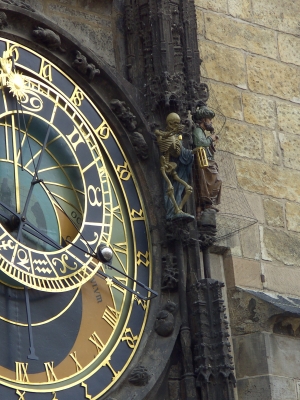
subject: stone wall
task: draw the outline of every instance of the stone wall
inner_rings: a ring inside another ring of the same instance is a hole
[[[296,295],[300,294],[300,164],[299,160],[300,138],[300,28],[298,18],[300,7],[299,3],[292,0],[264,2],[260,0],[221,0],[217,2],[206,0],[196,0],[198,23],[198,33],[199,47],[202,61],[201,72],[203,78],[209,85],[211,93],[211,105],[226,115],[226,122],[221,134],[220,149],[228,150],[234,154],[237,177],[239,185],[245,192],[250,205],[258,221],[258,225],[240,233],[234,240],[231,282],[236,285],[255,287]],[[261,273],[265,281],[261,282]]]
[[[234,288],[238,286],[247,289],[267,290],[285,295],[300,296],[300,102],[300,26],[299,21],[300,3],[292,0],[279,1],[243,0],[196,0],[199,48],[202,61],[201,72],[203,81],[208,83],[210,90],[209,104],[226,116],[226,122],[220,134],[219,148],[233,154],[238,184],[243,190],[258,223],[227,240],[227,244],[232,249],[224,256],[224,267],[229,297],[235,298],[234,302],[229,298],[232,322],[242,306],[240,301],[237,309],[234,303],[239,296]],[[284,337],[272,333],[272,321],[267,321],[269,331],[266,335],[259,333],[260,328],[252,330],[253,322],[248,314],[250,302],[244,300],[246,329],[234,330],[234,344],[238,383],[239,400],[274,399],[297,399],[297,377],[292,372],[296,365],[278,357],[269,345],[270,340],[284,343],[284,352],[292,354],[299,345],[299,338]],[[263,342],[256,355],[251,350],[251,345],[257,343],[258,338]],[[263,372],[261,369],[267,356],[268,364]],[[258,313],[256,318],[265,318]],[[243,352],[243,348],[247,349],[247,356]],[[294,354],[299,357],[298,349]]]
[[[81,41],[83,45],[94,51],[98,56],[103,57],[108,64],[114,67],[116,64],[116,58],[120,57],[120,52],[122,47],[120,41],[114,50],[114,45],[117,38],[116,25],[114,21],[122,17],[120,8],[118,11],[118,1],[106,0],[28,0],[25,2],[36,10],[36,11],[52,21],[75,37],[77,39]]]

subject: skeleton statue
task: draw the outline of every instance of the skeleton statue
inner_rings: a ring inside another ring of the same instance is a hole
[[[155,131],[159,148],[161,154],[160,159],[160,167],[165,183],[165,202],[167,214],[167,219],[182,218],[192,220],[195,218],[181,210],[186,203],[193,190],[191,186],[187,182],[190,174],[193,161],[193,155],[191,151],[183,147],[181,140],[182,138],[181,133],[183,129],[183,125],[181,125],[179,115],[175,113],[170,113],[167,117],[166,122],[167,126],[166,131],[158,130]]]

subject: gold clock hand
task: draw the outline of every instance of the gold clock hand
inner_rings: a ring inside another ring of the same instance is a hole
[[[20,189],[19,183],[18,162],[18,155],[17,144],[16,135],[15,128],[16,130],[14,117],[12,114],[11,119],[12,138],[13,150],[13,156],[14,172],[15,192],[16,207],[16,211],[18,214],[21,212],[21,208]]]

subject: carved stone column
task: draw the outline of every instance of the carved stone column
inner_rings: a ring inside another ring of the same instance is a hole
[[[202,279],[196,284],[191,286],[189,295],[190,321],[190,325],[192,337],[192,345],[196,382],[196,386],[200,394],[201,400],[234,400],[234,394],[235,378],[233,372],[234,369],[232,361],[230,342],[228,340],[229,335],[227,317],[224,313],[225,309],[224,302],[221,289],[225,284],[212,279]]]

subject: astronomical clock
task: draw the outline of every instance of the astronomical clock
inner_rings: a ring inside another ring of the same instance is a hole
[[[3,32],[0,42],[0,306],[1,349],[0,354],[0,398],[7,400],[75,400],[104,398],[109,390],[115,386],[128,368],[140,346],[149,312],[150,300],[156,294],[152,288],[152,255],[146,210],[134,170],[117,133],[110,123],[110,113],[90,98],[90,83],[73,70],[71,76],[63,65],[54,61],[49,50],[19,39]]]

